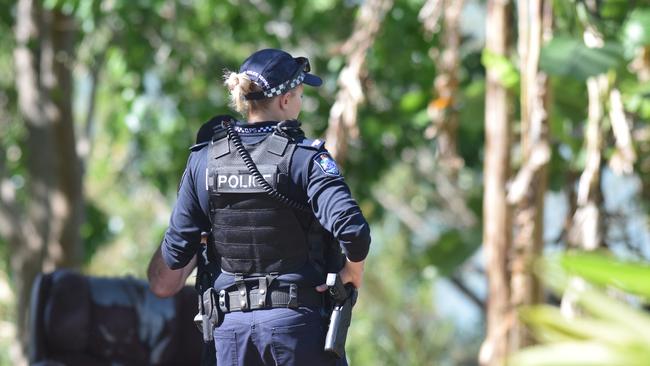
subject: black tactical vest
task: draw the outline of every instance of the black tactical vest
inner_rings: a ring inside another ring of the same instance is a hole
[[[256,182],[236,150],[234,145],[225,134],[216,133],[209,146],[206,184],[210,197],[210,217],[212,225],[212,238],[216,251],[221,257],[221,267],[225,272],[248,274],[287,273],[297,270],[309,260],[312,234],[309,226],[315,221],[314,216],[301,212],[297,212],[269,196]],[[277,133],[271,133],[262,141],[254,145],[244,145],[266,181],[283,195],[287,195],[289,176],[289,165],[296,145],[294,141]]]

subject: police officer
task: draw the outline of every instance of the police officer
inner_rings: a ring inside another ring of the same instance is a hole
[[[152,259],[148,273],[152,290],[160,296],[170,296],[181,288],[193,265],[203,232],[211,233],[210,244],[219,258],[221,271],[216,278],[214,288],[223,317],[214,331],[218,365],[325,365],[346,364],[345,358],[337,361],[323,351],[325,324],[323,317],[326,262],[322,255],[328,235],[333,236],[345,255],[340,274],[343,283],[351,283],[358,289],[361,285],[365,258],[369,250],[370,238],[369,227],[334,161],[325,148],[323,141],[304,138],[297,121],[301,109],[304,84],[316,87],[322,84],[320,77],[311,74],[307,58],[295,58],[283,50],[265,49],[254,53],[244,61],[238,72],[226,72],[225,83],[230,92],[232,108],[246,117],[247,122],[234,122],[227,116],[213,119],[210,140],[193,146],[181,183],[176,204],[160,248]]]

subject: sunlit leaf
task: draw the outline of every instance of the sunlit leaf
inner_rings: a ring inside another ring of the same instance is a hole
[[[625,291],[640,295],[650,300],[650,281],[640,280],[650,278],[650,265],[638,262],[624,262],[602,254],[592,253],[581,253],[579,254],[571,254],[563,256],[561,261],[564,268],[569,272],[582,277],[591,282],[602,285],[609,285],[617,287]]]
[[[506,88],[511,88],[519,84],[519,73],[517,69],[508,58],[491,52],[486,49],[482,54],[481,60],[486,69],[490,69],[494,71],[497,77]]]
[[[632,332],[638,336],[640,340],[647,342],[650,348],[650,316],[626,304],[607,296],[596,290],[587,288],[583,289],[576,289],[579,304],[589,313],[596,317],[612,321],[625,326]]]
[[[550,344],[526,348],[512,356],[508,362],[508,366],[638,366],[647,365],[648,351],[641,349],[617,348],[596,342],[564,342],[562,343]]]
[[[549,344],[526,348],[512,356],[510,365],[534,366],[549,365],[644,365],[650,357],[650,315],[621,300],[610,297],[584,280],[592,280],[596,283],[629,287],[629,283],[644,282],[648,277],[648,266],[644,264],[624,262],[601,254],[582,253],[547,257],[542,266],[546,283],[559,293],[563,293],[566,301],[572,302],[578,312],[567,318],[558,308],[547,305],[534,306],[520,310],[520,317],[528,325],[539,340]],[[577,277],[568,277],[582,275],[585,279]]]
[[[412,91],[404,94],[400,101],[400,106],[403,111],[408,112],[413,112],[424,107],[426,102],[426,95],[422,91],[418,90],[416,91]]]
[[[439,273],[444,276],[449,276],[466,260],[471,256],[480,245],[480,238],[475,237],[472,232],[465,232],[457,230],[450,230],[441,235],[437,242],[427,249],[424,258],[428,264],[431,264],[437,267]]]
[[[637,334],[626,327],[626,325],[604,320],[585,318],[579,318],[567,319],[563,315],[558,307],[547,305],[541,305],[539,306],[525,308],[520,311],[520,316],[526,323],[530,325],[535,333],[541,336],[541,340],[546,342],[592,340],[597,340],[606,344],[624,346],[624,345],[637,342],[639,339]]]
[[[580,80],[585,80],[589,77],[604,73],[610,70],[619,67],[622,61],[621,53],[622,49],[619,44],[611,42],[607,43],[601,48],[588,48],[581,39],[563,36],[559,36],[552,39],[542,50],[539,67],[551,75],[564,76],[571,77]]]

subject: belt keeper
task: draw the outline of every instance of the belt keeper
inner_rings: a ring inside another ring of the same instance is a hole
[[[243,276],[242,274],[236,274],[235,277],[235,283],[237,286],[239,294],[240,303],[240,307],[241,311],[244,311],[249,309],[248,299],[247,294],[248,296],[246,285],[244,281]]]
[[[297,308],[298,306],[297,284],[290,284],[289,289],[289,300],[287,306],[289,308]]]
[[[261,308],[265,307],[266,305],[266,297],[268,292],[267,289],[267,281],[266,277],[260,277],[259,279],[258,294],[258,303],[257,305]]]
[[[225,290],[221,290],[219,293],[219,306],[222,312],[227,313],[228,311],[228,304],[226,303],[227,299],[226,292]]]

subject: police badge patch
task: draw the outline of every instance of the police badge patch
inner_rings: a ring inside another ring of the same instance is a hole
[[[339,176],[340,172],[336,164],[336,163],[330,155],[326,153],[322,153],[317,155],[314,160],[325,173],[330,175]]]

